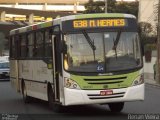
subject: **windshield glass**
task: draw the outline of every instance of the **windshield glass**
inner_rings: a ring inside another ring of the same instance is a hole
[[[65,70],[77,72],[110,72],[122,70],[126,70],[133,69],[141,65],[141,58],[139,41],[138,34],[135,32],[105,32],[103,33],[85,33],[89,36],[89,40],[92,44],[93,45],[91,46],[83,33],[79,34],[66,34],[65,36],[65,40],[67,47],[67,52],[64,56],[64,66]],[[93,47],[92,46],[95,46],[94,50]]]
[[[5,63],[0,63],[0,69],[7,68],[9,68],[9,62],[3,62]]]
[[[133,32],[122,32],[120,36],[119,40],[116,41],[117,32],[112,32],[110,33],[105,33],[104,42],[106,43],[104,43],[106,47],[105,48],[106,67],[107,72],[108,71],[125,70],[132,69],[138,67],[141,63],[140,45],[139,44],[138,34]]]

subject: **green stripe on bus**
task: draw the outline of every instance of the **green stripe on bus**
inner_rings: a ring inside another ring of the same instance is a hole
[[[49,27],[53,26],[53,22],[51,21],[43,23],[33,25],[31,26],[20,28],[16,30],[15,31],[18,31],[14,33],[14,31],[11,32],[13,33],[11,34],[20,33],[26,32],[34,30],[33,28],[35,25],[36,27],[35,31],[36,30]]]
[[[117,17],[124,17],[124,14],[115,13],[111,14],[102,13],[100,14],[88,14],[76,15],[75,18],[77,19],[90,18],[97,18],[110,17],[116,18]]]
[[[43,23],[38,25],[38,28],[44,28],[53,26],[53,22],[51,21],[49,22]]]
[[[104,86],[107,85],[108,88],[106,89],[112,89],[123,88],[130,87],[135,79],[139,76],[139,71],[136,71],[136,72],[125,74],[118,75],[108,76],[83,76],[75,75],[71,75],[71,79],[77,82],[81,89],[85,89],[92,90],[92,89],[96,90],[100,89],[104,89]],[[112,79],[114,78],[114,80],[105,80],[106,79]],[[118,79],[119,78],[126,78],[124,79]],[[84,80],[86,79],[89,79],[89,81]],[[106,83],[108,84],[100,84],[102,83]],[[110,84],[107,83],[111,82]],[[115,78],[116,78],[117,78],[116,81]],[[99,84],[94,84],[97,83]],[[95,80],[96,78],[96,82]],[[103,78],[104,80],[102,80]]]

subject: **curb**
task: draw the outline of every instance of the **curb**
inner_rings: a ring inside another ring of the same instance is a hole
[[[145,84],[155,87],[156,87],[160,88],[160,85],[158,84],[154,84],[146,82],[145,83]]]

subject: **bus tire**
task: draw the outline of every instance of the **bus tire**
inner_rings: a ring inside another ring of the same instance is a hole
[[[48,88],[48,101],[50,109],[54,111],[55,112],[61,112],[62,110],[62,106],[56,103],[55,102],[54,92],[53,91],[51,86],[49,87]]]
[[[29,103],[31,100],[30,96],[27,95],[27,92],[25,82],[23,80],[22,85],[22,91],[23,99],[24,103]]]
[[[114,112],[121,112],[124,106],[124,102],[120,102],[116,103],[110,103],[108,104],[111,111]]]

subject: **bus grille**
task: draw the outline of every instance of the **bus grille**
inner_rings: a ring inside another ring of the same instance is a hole
[[[124,96],[125,92],[122,92],[118,93],[113,93],[112,95],[102,96],[99,94],[89,94],[86,96],[90,97],[88,98],[93,100],[98,99],[107,99],[116,98],[120,98]]]
[[[98,79],[83,79],[89,84],[114,84],[123,82],[127,77],[118,77],[114,78],[110,78]]]

